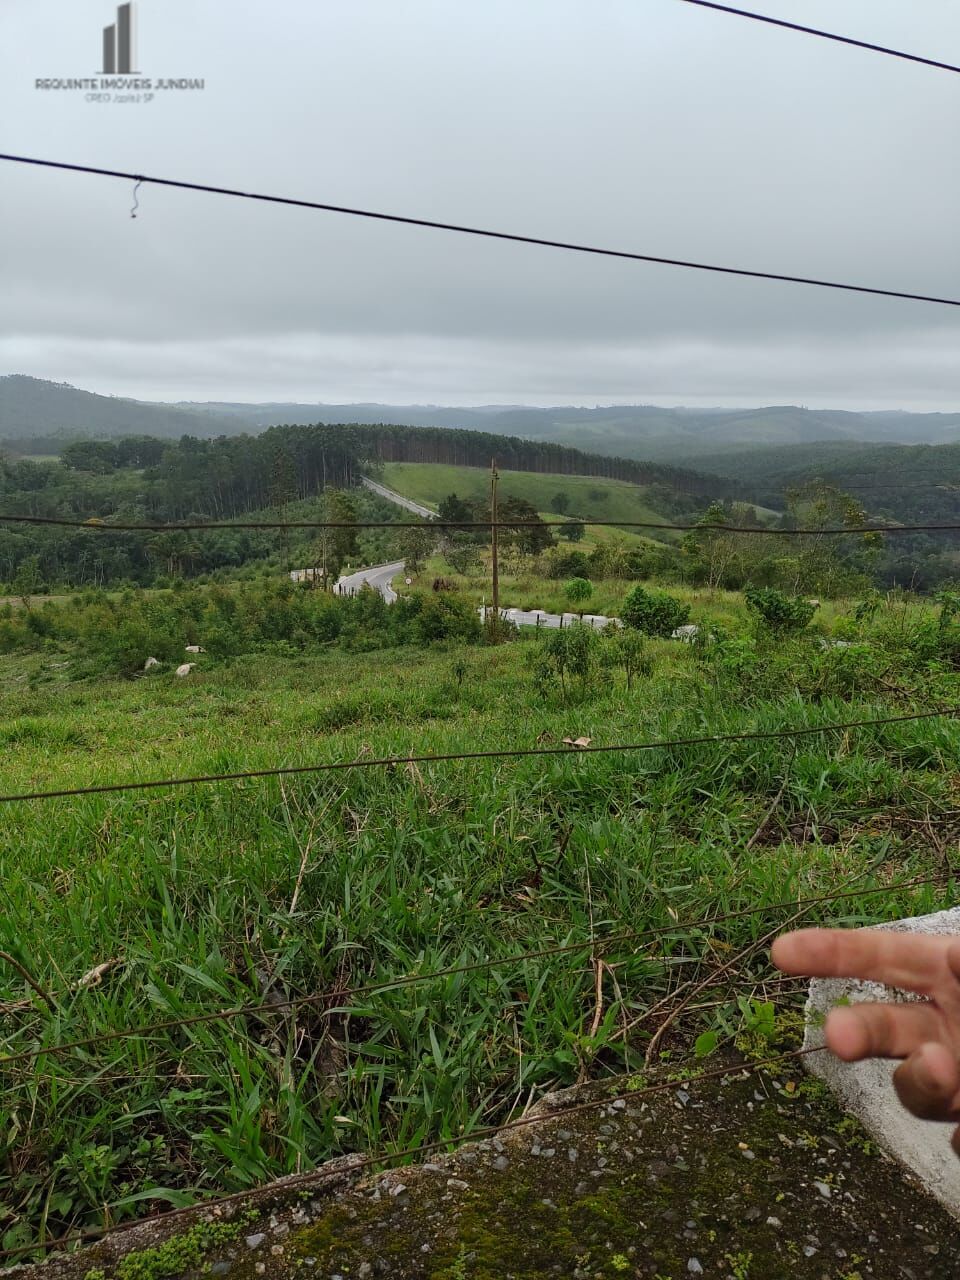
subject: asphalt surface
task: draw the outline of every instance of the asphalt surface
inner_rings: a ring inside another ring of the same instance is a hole
[[[415,514],[425,518],[432,518],[436,516],[436,512],[411,500],[396,492],[366,477],[362,477],[361,482],[364,487],[381,497]]]
[[[379,592],[388,604],[394,602],[397,597],[390,584],[393,578],[404,569],[404,561],[398,561],[382,565],[362,569],[354,573],[340,577],[334,587],[335,593],[341,595],[355,595],[366,585]]]

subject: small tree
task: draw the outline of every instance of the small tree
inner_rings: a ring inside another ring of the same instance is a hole
[[[574,625],[567,628],[550,631],[542,643],[538,645],[531,659],[535,680],[542,693],[546,693],[555,682],[559,681],[562,696],[566,701],[569,691],[568,681],[574,681],[581,697],[586,696],[592,684],[599,644],[599,634],[584,625]]]
[[[43,580],[40,565],[39,555],[32,555],[25,558],[19,566],[13,581],[13,591],[21,600],[25,607],[29,608],[31,595],[39,593]]]
[[[560,526],[559,531],[560,536],[566,540],[572,543],[580,542],[585,536],[585,529],[582,523],[575,521],[568,521]]]
[[[617,629],[610,633],[609,628],[605,635],[603,658],[604,665],[612,667],[621,667],[625,672],[627,690],[631,692],[636,675],[648,675],[653,666],[647,654],[643,635],[635,630]]]
[[[622,617],[627,626],[648,635],[669,637],[673,631],[687,623],[689,619],[689,605],[665,593],[646,591],[642,586],[635,586],[627,596],[622,611]]]
[[[558,491],[551,500],[550,505],[550,509],[554,512],[561,515],[565,514],[570,508],[570,499],[569,494],[564,491]]]
[[[432,552],[437,537],[428,524],[406,526],[397,531],[396,544],[398,553],[403,559],[408,570],[414,573],[420,572],[426,559]]]
[[[443,552],[444,557],[455,572],[464,576],[480,568],[482,564],[476,542],[467,535],[455,532],[445,542]]]

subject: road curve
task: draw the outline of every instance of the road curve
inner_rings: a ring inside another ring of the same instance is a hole
[[[335,594],[344,595],[357,595],[363,586],[368,586],[381,594],[387,603],[393,603],[397,596],[391,585],[392,579],[404,569],[404,560],[377,566],[364,568],[351,574],[340,577],[334,587]]]
[[[437,513],[366,477],[361,477],[361,482],[364,487],[381,497],[415,514],[425,518],[434,518]]]

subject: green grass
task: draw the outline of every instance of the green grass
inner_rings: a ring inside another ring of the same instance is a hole
[[[848,887],[867,887],[940,870],[940,855],[918,821],[925,811],[957,806],[960,725],[945,719],[792,740],[714,743],[637,752],[422,764],[8,805],[0,828],[1,946],[52,997],[53,1011],[32,993],[18,969],[0,961],[3,1054],[94,1036],[88,1047],[0,1068],[0,1233],[5,1247],[305,1169],[341,1151],[407,1146],[502,1118],[529,1096],[579,1077],[637,1069],[656,1022],[643,1014],[674,985],[749,946],[793,912],[779,909],[710,927],[705,917]],[[54,653],[0,659],[0,792],[406,754],[551,745],[584,733],[598,745],[872,717],[956,696],[956,676],[928,673],[915,699],[877,686],[844,695],[812,678],[825,661],[812,639],[770,648],[756,673],[736,684],[689,646],[650,641],[651,670],[627,693],[621,674],[608,671],[587,694],[568,703],[534,688],[526,660],[534,641],[490,648],[248,655],[225,665],[204,657],[188,681],[161,672],[135,680],[71,679],[74,659]],[[710,1026],[729,1036],[741,1025],[735,997],[768,975],[764,950],[737,963],[735,978],[710,995],[721,1007],[688,1017],[664,1046],[686,1062],[694,1036]],[[806,919],[862,922],[931,910],[951,900],[947,888],[928,886],[813,908]],[[182,1027],[138,1039],[107,1040],[118,1029],[296,994],[316,998],[302,1009]],[[343,989],[573,942],[580,950],[348,997]],[[611,945],[598,1030],[589,941],[630,929],[665,929],[656,942]],[[782,786],[771,833],[747,847]],[[85,972],[116,960],[99,985],[76,987]]]
[[[503,496],[522,498],[532,503],[545,515],[557,516],[552,507],[553,497],[560,492],[566,493],[570,500],[568,515],[588,520],[674,522],[649,504],[644,487],[623,481],[590,477],[542,474],[504,470],[500,472],[499,493]],[[383,483],[407,497],[427,505],[435,506],[446,496],[454,492],[461,498],[480,499],[489,497],[490,481],[489,471],[480,468],[418,463],[386,463],[383,467]]]
[[[500,597],[502,608],[514,607],[526,610],[539,609],[553,613],[577,611],[618,617],[625,598],[637,583],[628,578],[607,578],[592,582],[592,596],[575,610],[564,594],[564,581],[544,578],[527,558],[520,563],[508,551],[500,557]],[[401,593],[408,590],[429,590],[436,578],[441,577],[454,589],[478,605],[490,604],[492,587],[489,548],[478,550],[481,566],[466,576],[456,573],[441,554],[429,557],[418,574],[406,569],[393,580],[394,589]],[[743,626],[744,609],[742,593],[704,586],[690,587],[679,584],[664,585],[643,583],[652,590],[661,590],[689,604],[691,623],[737,629]],[[811,629],[818,634],[830,635],[837,618],[846,612],[846,603],[823,599]],[[908,610],[913,617],[930,616],[933,606],[912,602]],[[586,538],[568,548],[589,553],[592,542]],[[615,538],[626,536],[613,531],[606,531]],[[406,588],[405,577],[411,577],[411,588]]]

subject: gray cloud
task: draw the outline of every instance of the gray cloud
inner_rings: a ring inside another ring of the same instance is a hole
[[[958,110],[955,77],[701,12],[671,0],[613,0],[601,7],[561,0],[451,5],[434,0],[291,3],[283,12],[251,0],[140,0],[142,72],[205,77],[206,91],[147,104],[85,104],[81,96],[34,91],[33,76],[93,74],[108,0],[8,0],[3,12],[2,149],[706,260],[960,296],[954,224],[960,188],[956,165],[944,165]],[[950,310],[594,259],[143,187],[138,219],[130,220],[131,189],[122,182],[14,169],[1,172],[5,288],[0,308],[1,366],[122,394],[178,398],[537,402],[637,400],[694,403],[794,402],[855,407],[957,408],[959,320]],[[926,0],[904,7],[848,0],[841,26],[869,38],[960,61],[960,12]],[[828,26],[842,22],[828,0],[778,1],[767,10]]]

